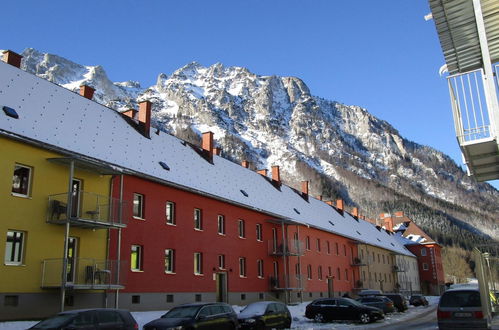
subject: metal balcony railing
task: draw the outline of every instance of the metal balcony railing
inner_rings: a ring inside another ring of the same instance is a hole
[[[271,290],[275,291],[286,290],[296,291],[301,290],[305,290],[307,281],[306,277],[301,274],[296,275],[290,274],[292,275],[280,275],[276,277],[271,275],[270,280],[270,286]]]
[[[491,115],[490,111],[494,111],[494,109],[488,109],[485,97],[484,80],[484,74],[482,69],[478,69],[467,73],[453,75],[448,77],[448,82],[455,127],[457,137],[460,144],[471,141],[489,138],[492,136],[490,119]]]
[[[125,261],[107,260],[98,260],[90,258],[75,258],[77,259],[68,258],[66,287],[70,288],[83,290],[102,289],[122,289],[126,280],[126,276],[129,264]],[[41,288],[61,288],[62,276],[63,258],[53,259],[45,259],[42,263],[42,271]]]
[[[368,262],[360,258],[356,257],[351,261],[351,266],[367,266],[368,264]]]
[[[404,272],[406,271],[405,268],[406,267],[395,265],[393,267],[393,272]]]
[[[72,205],[69,219],[72,225],[91,228],[126,227],[125,220],[129,218],[130,208],[127,202],[107,196],[99,195],[94,193],[81,191],[71,193]],[[68,193],[61,193],[59,194],[49,195],[48,201],[47,222],[51,223],[62,224],[68,220]]]
[[[292,239],[287,241],[286,244],[278,243],[273,240],[268,240],[268,251],[269,255],[274,256],[302,256],[304,253],[304,246],[303,242],[296,240]]]

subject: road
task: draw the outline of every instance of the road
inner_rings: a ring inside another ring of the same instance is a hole
[[[394,324],[389,324],[378,327],[381,328],[393,330],[421,330],[438,329],[437,317],[436,312],[437,305],[433,305],[428,307],[428,311],[415,315],[414,318],[404,320],[398,323]]]

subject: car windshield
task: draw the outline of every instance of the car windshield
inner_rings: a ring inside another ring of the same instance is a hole
[[[440,307],[481,307],[480,294],[476,291],[446,291],[440,301]]]
[[[255,303],[247,305],[243,310],[242,310],[240,314],[245,315],[263,315],[268,305],[269,304],[258,303]]]
[[[64,325],[69,321],[74,318],[75,318],[76,314],[61,314],[47,319],[40,322],[33,327],[33,329],[44,329],[55,328],[60,327]]]
[[[162,316],[161,318],[193,318],[197,313],[201,306],[183,306],[179,307],[176,307],[171,310]]]

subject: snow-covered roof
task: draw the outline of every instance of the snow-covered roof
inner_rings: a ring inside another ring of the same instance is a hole
[[[218,156],[213,156],[213,164],[207,161],[189,145],[166,133],[152,134],[149,139],[140,134],[123,119],[122,115],[115,111],[50,82],[23,71],[0,61],[0,106],[6,106],[15,110],[19,115],[18,119],[4,115],[0,110],[0,134],[15,136],[31,140],[107,163],[113,167],[127,169],[133,173],[248,207],[274,216],[314,227],[403,254],[413,256],[410,252],[392,235],[363,220],[357,220],[347,213],[340,214],[332,207],[321,201],[310,197],[307,201],[293,189],[284,185],[278,190],[265,178],[259,174]],[[169,170],[163,168],[159,162],[163,162],[168,166]]]

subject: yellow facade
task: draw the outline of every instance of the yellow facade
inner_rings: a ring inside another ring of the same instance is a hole
[[[358,247],[359,249],[358,254],[363,266],[360,267],[360,277],[363,284],[363,288],[377,290],[381,290],[387,292],[395,291],[395,285],[397,282],[397,276],[394,271],[395,260],[393,252],[377,247],[371,245],[359,244]]]
[[[69,166],[48,161],[48,158],[64,157],[54,152],[0,136],[0,196],[0,254],[3,259],[0,269],[0,293],[32,293],[48,291],[42,288],[43,262],[48,259],[62,259],[64,255],[65,226],[61,224],[54,224],[46,222],[49,212],[49,195],[67,193],[70,175]],[[78,258],[92,258],[102,260],[106,259],[107,231],[71,227],[69,236],[77,238],[77,242],[75,250]],[[103,176],[91,171],[75,168],[74,177],[81,180],[81,189],[104,196],[109,196],[110,188],[110,176]],[[6,261],[7,231],[17,231],[24,232],[24,243],[21,263],[13,265]],[[14,171],[16,164],[29,167],[31,171],[31,176],[29,192],[27,197],[12,193]],[[63,267],[59,266],[59,275]]]

